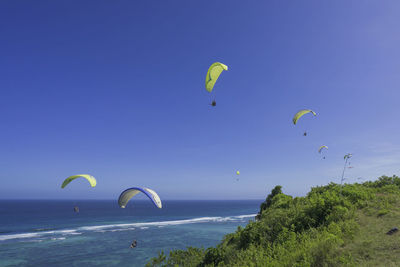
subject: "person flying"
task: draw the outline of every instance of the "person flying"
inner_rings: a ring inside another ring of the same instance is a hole
[[[137,241],[135,240],[131,243],[130,248],[135,248],[137,245]]]
[[[223,71],[227,71],[229,67],[224,64],[219,62],[215,62],[209,67],[205,80],[205,86],[206,90],[210,93],[212,93],[214,86],[220,75]],[[211,104],[211,106],[215,107],[216,106],[216,102],[215,99],[214,99]]]

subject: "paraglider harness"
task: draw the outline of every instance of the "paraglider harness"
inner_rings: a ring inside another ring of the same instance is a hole
[[[137,246],[137,242],[135,239],[130,246],[130,248],[135,248]]]

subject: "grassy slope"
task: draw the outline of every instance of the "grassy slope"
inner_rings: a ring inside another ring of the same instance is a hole
[[[400,199],[398,194],[386,193],[378,193],[376,199],[370,202],[367,207],[356,212],[356,220],[359,225],[359,228],[353,239],[343,246],[342,250],[349,252],[352,256],[357,266],[400,266],[400,231],[392,235],[385,235],[387,231],[394,227],[400,228]]]
[[[387,231],[394,227],[400,228],[400,178],[395,176],[391,177],[383,176],[374,182],[341,186],[333,183],[326,186],[313,188],[306,197],[293,198],[282,193],[280,186],[275,187],[260,207],[260,212],[257,220],[249,223],[245,228],[239,227],[236,232],[226,235],[221,243],[214,248],[202,249],[194,248],[172,251],[168,257],[162,253],[151,261],[147,266],[316,266],[400,266],[400,231],[392,235],[386,235]]]

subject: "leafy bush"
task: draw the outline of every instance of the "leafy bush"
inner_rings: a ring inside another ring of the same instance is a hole
[[[276,186],[261,205],[255,221],[250,221],[246,227],[238,227],[236,231],[225,236],[219,245],[205,250],[190,247],[185,250],[170,251],[169,257],[165,256],[163,252],[149,262],[147,266],[325,266],[356,265],[350,254],[341,249],[344,245],[352,240],[359,228],[355,216],[356,210],[363,208],[372,214],[375,209],[379,217],[387,214],[391,205],[400,199],[400,178],[396,176],[383,176],[374,182],[366,182],[362,184],[350,184],[340,185],[332,183],[325,186],[315,187],[304,197],[293,197],[283,194],[281,185]],[[375,200],[374,205],[370,204]]]

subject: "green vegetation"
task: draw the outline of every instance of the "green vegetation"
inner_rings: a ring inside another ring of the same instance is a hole
[[[222,242],[215,247],[205,249],[189,247],[185,250],[179,250],[171,251],[168,256],[161,252],[146,265],[149,266],[398,266],[400,262],[400,233],[385,235],[391,228],[400,226],[400,178],[396,176],[391,177],[383,176],[374,182],[366,182],[362,184],[346,184],[342,186],[332,183],[326,186],[312,188],[307,196],[294,198],[282,193],[281,186],[276,186],[261,205],[260,210],[254,221],[250,221],[246,227],[238,227],[235,233],[228,234],[223,238]]]

